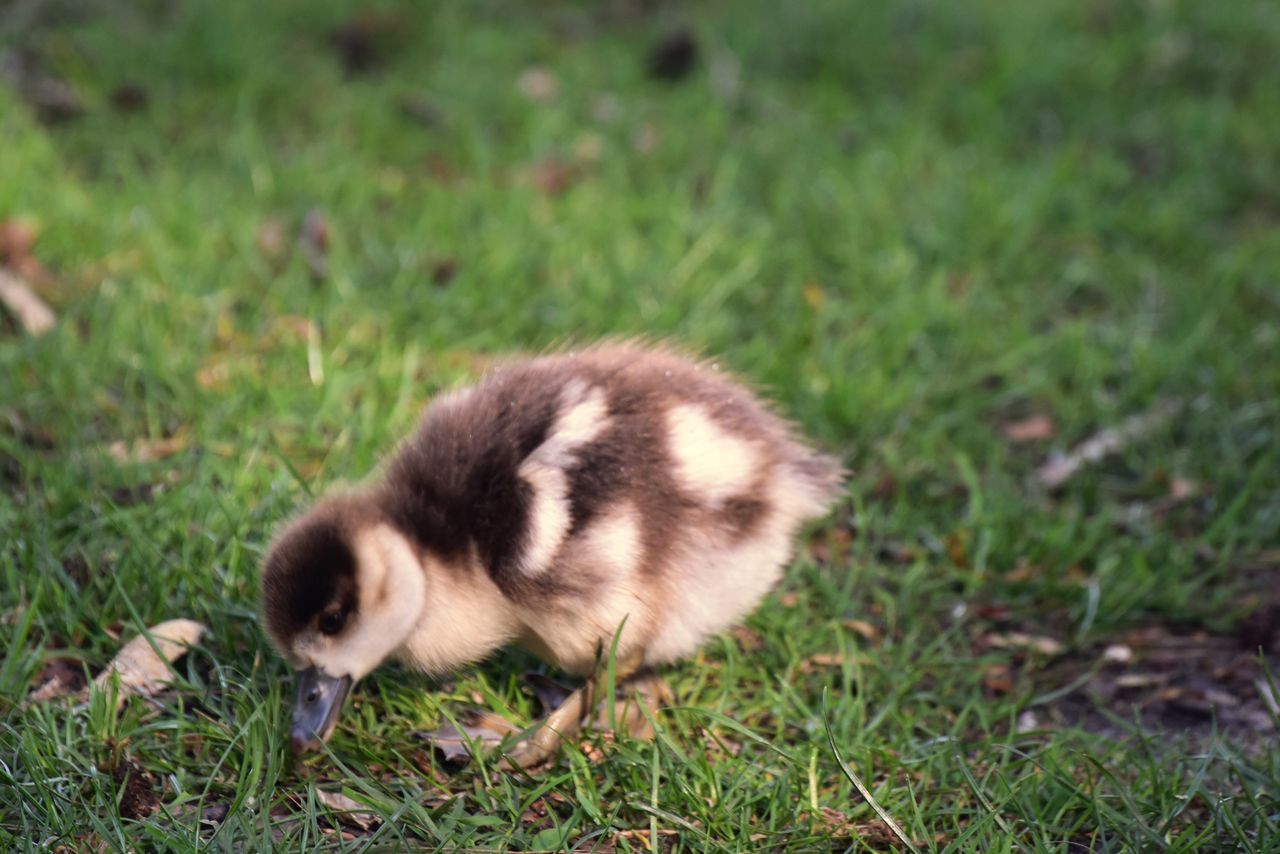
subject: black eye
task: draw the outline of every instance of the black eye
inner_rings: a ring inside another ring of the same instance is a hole
[[[318,621],[318,628],[320,632],[326,635],[334,635],[341,631],[345,622],[345,617],[341,612],[335,611],[331,611],[322,614]]]

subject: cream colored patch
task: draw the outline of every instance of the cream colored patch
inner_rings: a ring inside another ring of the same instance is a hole
[[[794,548],[795,533],[804,522],[825,512],[825,503],[814,494],[813,485],[786,467],[775,467],[758,495],[767,503],[766,515],[751,537],[736,543],[715,531],[696,531],[677,547],[676,555],[664,575],[667,603],[645,655],[646,664],[655,665],[677,660],[694,652],[709,637],[727,629],[749,614],[780,578]]]
[[[379,525],[356,533],[353,539],[358,600],[357,611],[344,631],[332,638],[313,632],[300,638],[295,652],[332,676],[350,675],[355,681],[368,674],[399,648],[410,636],[422,615],[428,600],[424,569],[412,546],[403,535],[386,525]]]
[[[619,508],[591,526],[584,534],[586,549],[601,566],[607,568],[612,576],[629,578],[634,575],[638,567],[641,554],[641,533],[639,519],[634,509],[628,505]]]
[[[759,453],[748,441],[733,435],[715,423],[702,407],[691,404],[681,404],[671,408],[668,413],[669,444],[678,481],[685,489],[712,505],[719,504],[731,496],[745,492],[756,478],[761,462]]]
[[[635,509],[628,505],[614,508],[612,512],[592,525],[568,547],[556,566],[557,575],[586,589],[581,596],[524,611],[522,616],[526,629],[521,642],[532,651],[572,673],[583,675],[592,671],[598,650],[611,647],[616,632],[622,627],[618,650],[619,657],[624,658],[641,647],[653,618],[636,577],[643,557],[639,519]]]
[[[591,386],[578,379],[573,379],[562,389],[559,414],[544,443],[532,452],[520,466],[519,474],[533,489],[533,499],[530,510],[528,538],[520,562],[522,572],[535,574],[545,570],[561,546],[570,526],[569,488],[566,470],[572,465],[576,450],[597,438],[608,424],[607,404],[603,389]]]
[[[437,675],[481,659],[515,639],[519,633],[519,622],[514,613],[514,606],[501,592],[476,560],[470,560],[467,566],[430,565],[425,606],[420,623],[397,653],[397,657],[412,667]]]

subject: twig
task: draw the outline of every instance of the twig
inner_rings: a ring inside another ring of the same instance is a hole
[[[1133,441],[1147,435],[1174,415],[1182,408],[1182,401],[1164,401],[1150,411],[1127,419],[1117,427],[1102,430],[1065,455],[1053,455],[1037,470],[1037,477],[1041,484],[1050,489],[1055,489],[1060,487],[1086,465],[1092,464],[1121,449]]]
[[[0,300],[12,313],[26,332],[34,336],[40,335],[50,330],[56,323],[56,314],[31,289],[20,277],[0,268]]]

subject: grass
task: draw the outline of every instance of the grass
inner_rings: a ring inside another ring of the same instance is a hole
[[[1147,693],[1072,690],[1106,648],[1154,625],[1183,638],[1231,639],[1280,584],[1280,157],[1280,12],[1271,2],[704,3],[688,9],[562,2],[377,6],[369,17],[381,68],[347,74],[329,36],[354,14],[337,1],[98,3],[60,19],[63,3],[17,3],[3,41],[26,46],[85,99],[79,119],[45,127],[11,87],[0,86],[0,215],[33,223],[60,327],[37,339],[0,327],[0,846],[254,849],[380,845],[599,850],[885,849],[895,841],[854,787],[857,779],[921,850],[1280,850],[1280,751],[1273,731],[1217,725],[1224,706],[1190,720],[1133,707]],[[475,702],[525,722],[534,711],[516,676],[534,661],[511,651],[440,686],[388,667],[358,687],[327,755],[298,762],[285,749],[291,679],[256,627],[256,566],[273,526],[318,491],[366,475],[434,393],[473,378],[489,354],[608,334],[662,335],[708,351],[770,390],[781,406],[854,468],[849,498],[747,626],[669,673],[678,701],[652,744],[619,739],[595,763],[579,749],[536,778],[438,766],[412,734]],[[160,702],[23,702],[53,659],[95,674],[140,627],[181,615],[210,626]],[[1177,417],[1050,493],[1033,476],[1045,456],[1172,398],[1185,403]],[[700,61],[688,79],[664,83],[645,74],[645,50],[677,24],[697,33]],[[314,792],[341,787],[387,820],[345,842]],[[293,240],[308,212],[328,224],[327,269],[315,275]],[[1046,655],[991,644],[1013,628],[1061,640],[1066,652]],[[176,453],[151,461],[114,459],[104,447],[175,438]],[[1002,426],[1038,413],[1053,418],[1052,437],[1013,443]],[[559,90],[547,101],[523,95],[517,80],[533,65],[553,72]],[[154,813],[127,819],[130,778],[159,799]],[[125,112],[111,98],[127,82],[143,87],[146,109]],[[1167,503],[1173,482],[1191,483],[1193,496]]]

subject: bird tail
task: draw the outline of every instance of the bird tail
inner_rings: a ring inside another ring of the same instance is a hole
[[[789,464],[790,468],[806,500],[807,516],[817,517],[825,514],[830,507],[844,492],[844,484],[848,473],[842,463],[834,457],[816,452],[811,452]]]

